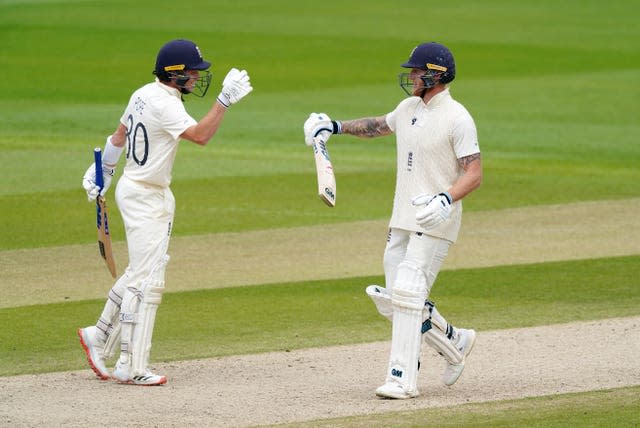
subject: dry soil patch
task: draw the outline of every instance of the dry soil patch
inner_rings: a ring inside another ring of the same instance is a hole
[[[445,387],[439,380],[444,365],[440,357],[425,350],[419,381],[421,396],[412,400],[384,400],[374,397],[374,390],[384,379],[389,343],[385,342],[240,356],[156,365],[156,369],[170,377],[166,386],[149,388],[119,385],[111,381],[98,381],[89,370],[2,378],[0,385],[0,425],[21,427],[44,426],[84,427],[89,426],[180,427],[190,426],[242,427],[435,407],[628,386],[640,384],[640,316],[521,329],[481,332],[462,377],[454,387]]]

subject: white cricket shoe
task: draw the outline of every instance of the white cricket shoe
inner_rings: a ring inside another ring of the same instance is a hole
[[[97,339],[96,334],[97,327],[93,326],[83,328],[79,328],[77,331],[80,341],[80,343],[86,354],[89,365],[96,375],[96,376],[102,380],[106,380],[110,378],[109,373],[106,367],[104,357],[103,355],[105,343]]]
[[[462,362],[458,364],[453,364],[448,362],[442,377],[443,383],[448,386],[455,384],[461,375],[465,366],[466,358],[471,352],[475,343],[476,337],[475,331],[471,329],[458,329],[458,339],[455,346],[460,352],[462,356]]]
[[[409,392],[405,391],[399,383],[392,381],[387,381],[385,384],[376,389],[376,395],[384,398],[399,399],[407,399],[416,397],[420,394],[417,390],[413,392]]]
[[[117,361],[113,374],[113,378],[120,383],[127,384],[145,386],[163,385],[167,382],[167,378],[165,376],[157,375],[147,369],[144,375],[131,376],[130,366],[128,364]]]

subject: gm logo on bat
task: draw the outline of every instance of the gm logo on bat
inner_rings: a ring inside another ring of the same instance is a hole
[[[325,188],[325,193],[331,200],[335,200],[335,196],[330,188],[326,187]]]

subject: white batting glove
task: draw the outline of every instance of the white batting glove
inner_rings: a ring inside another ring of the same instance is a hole
[[[448,193],[444,192],[432,197],[428,194],[423,194],[416,197],[412,200],[412,204],[415,206],[425,205],[421,208],[417,210],[416,217],[416,221],[423,229],[428,230],[437,226],[449,218],[451,213],[451,208],[452,198]]]
[[[98,195],[103,196],[105,195],[111,183],[112,178],[115,172],[115,168],[110,168],[103,165],[103,181],[104,185],[101,192],[96,182],[95,163],[92,163],[85,173],[83,177],[82,185],[86,192],[89,201],[95,201]]]
[[[222,90],[218,96],[217,100],[226,108],[227,108],[239,101],[253,90],[250,82],[250,78],[245,69],[241,71],[233,67],[228,73],[222,83]]]
[[[303,128],[305,136],[305,144],[311,147],[314,143],[316,138],[322,139],[322,141],[327,142],[329,138],[332,134],[337,134],[341,133],[341,124],[337,121],[333,121],[324,113],[311,113],[305,122]]]

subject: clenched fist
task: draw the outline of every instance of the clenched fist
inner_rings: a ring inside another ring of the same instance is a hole
[[[95,163],[92,163],[83,176],[83,187],[87,193],[88,201],[95,201],[98,195],[103,196],[105,195],[110,185],[115,172],[115,168],[106,167],[103,163],[102,167],[103,171],[103,186],[101,190],[96,183],[96,178]]]
[[[324,113],[311,113],[305,122],[303,127],[305,138],[305,144],[311,147],[314,143],[314,139],[319,137],[326,143],[331,135],[340,133],[340,122],[332,121],[328,115]]]
[[[253,89],[250,82],[250,78],[245,69],[241,71],[233,67],[226,76],[222,84],[222,90],[218,96],[218,101],[227,108],[236,103],[251,92]]]

